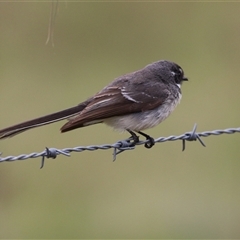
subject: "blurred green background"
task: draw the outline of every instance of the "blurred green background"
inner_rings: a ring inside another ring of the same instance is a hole
[[[10,2],[0,3],[1,56],[0,61],[0,109],[1,115],[0,128],[76,105],[98,91],[116,77],[139,69],[152,62],[162,59],[174,61],[180,65],[189,79],[182,87],[183,95],[181,103],[167,121],[146,132],[156,138],[161,136],[178,135],[190,130],[196,122],[200,131],[239,127],[240,77],[240,3],[136,3],[132,2],[120,3],[87,3],[59,2],[54,30],[54,48],[50,43],[45,46],[51,7],[51,1],[36,3]],[[161,143],[149,150],[140,145],[133,151],[127,151],[117,156],[117,161],[112,163],[112,150],[76,153],[72,153],[70,157],[59,156],[54,160],[47,160],[43,169],[39,170],[41,158],[0,164],[0,238],[240,238],[240,203],[240,134],[203,138],[207,147],[203,148],[198,142],[187,142],[186,151],[181,152],[181,141]],[[128,137],[127,133],[120,134],[103,125],[97,125],[60,135],[59,129],[65,122],[60,122],[55,124],[33,130],[9,139],[0,141],[0,150],[4,156],[43,151],[46,146],[60,148],[98,144],[112,143]]]

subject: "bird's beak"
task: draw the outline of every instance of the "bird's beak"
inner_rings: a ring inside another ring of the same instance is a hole
[[[182,79],[184,81],[188,81],[188,78],[184,76]]]

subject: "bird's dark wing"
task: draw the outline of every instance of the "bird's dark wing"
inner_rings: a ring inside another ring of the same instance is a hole
[[[82,127],[90,122],[101,122],[100,120],[107,118],[145,111],[153,109],[163,104],[168,97],[170,93],[168,89],[164,84],[163,88],[163,83],[155,81],[147,83],[141,82],[141,81],[129,84],[127,81],[114,85],[110,85],[102,90],[92,98],[92,100],[81,113],[72,118],[72,119],[61,128],[61,131],[64,132],[77,128]]]

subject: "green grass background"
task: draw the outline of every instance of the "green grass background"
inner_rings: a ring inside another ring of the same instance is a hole
[[[240,127],[240,3],[144,2],[114,2],[59,2],[54,31],[54,46],[45,44],[51,6],[51,2],[0,2],[0,29],[1,35],[0,48],[1,52],[0,63],[0,128],[66,108],[77,104],[98,91],[116,77],[141,68],[154,61],[164,59],[176,62],[183,68],[190,81],[183,84],[183,97],[181,103],[167,121],[146,132],[154,137],[178,135],[191,130],[195,122],[199,131]],[[0,164],[0,238],[240,238],[240,204],[240,134],[203,138],[207,147],[203,148],[198,142],[187,142],[186,152],[181,152],[181,141],[157,144],[150,150],[140,146],[133,151],[127,151],[117,156],[117,161],[112,163],[112,150],[77,153],[72,153],[70,157],[59,156],[54,160],[47,160],[43,169],[39,170],[40,158]],[[98,125],[81,129],[60,135],[59,129],[64,122],[42,127],[0,142],[0,150],[5,156],[42,151],[46,146],[60,148],[98,144],[112,143],[128,137],[127,133],[120,134],[103,125]]]

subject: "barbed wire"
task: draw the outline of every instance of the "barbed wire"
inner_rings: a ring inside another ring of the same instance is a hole
[[[10,162],[20,160],[26,160],[26,159],[42,157],[40,169],[44,167],[45,158],[50,158],[55,159],[58,155],[62,155],[70,157],[70,153],[73,152],[94,151],[97,150],[105,150],[113,148],[113,161],[116,161],[116,156],[124,151],[129,150],[134,150],[137,145],[145,145],[150,141],[148,140],[144,141],[140,141],[133,145],[133,139],[129,138],[129,139],[119,141],[113,144],[94,145],[86,146],[81,146],[70,148],[59,149],[55,148],[47,148],[43,151],[38,153],[34,152],[29,154],[23,154],[16,156],[0,157],[0,162]],[[174,135],[166,137],[160,137],[154,140],[155,143],[159,143],[163,142],[170,141],[182,140],[182,151],[184,151],[186,147],[186,141],[199,141],[201,145],[205,147],[205,145],[201,138],[202,137],[207,137],[213,135],[217,136],[223,134],[229,134],[240,133],[240,128],[229,128],[222,130],[218,130],[206,131],[198,133],[196,132],[197,124],[195,124],[192,131],[184,133],[184,134],[177,136]]]

